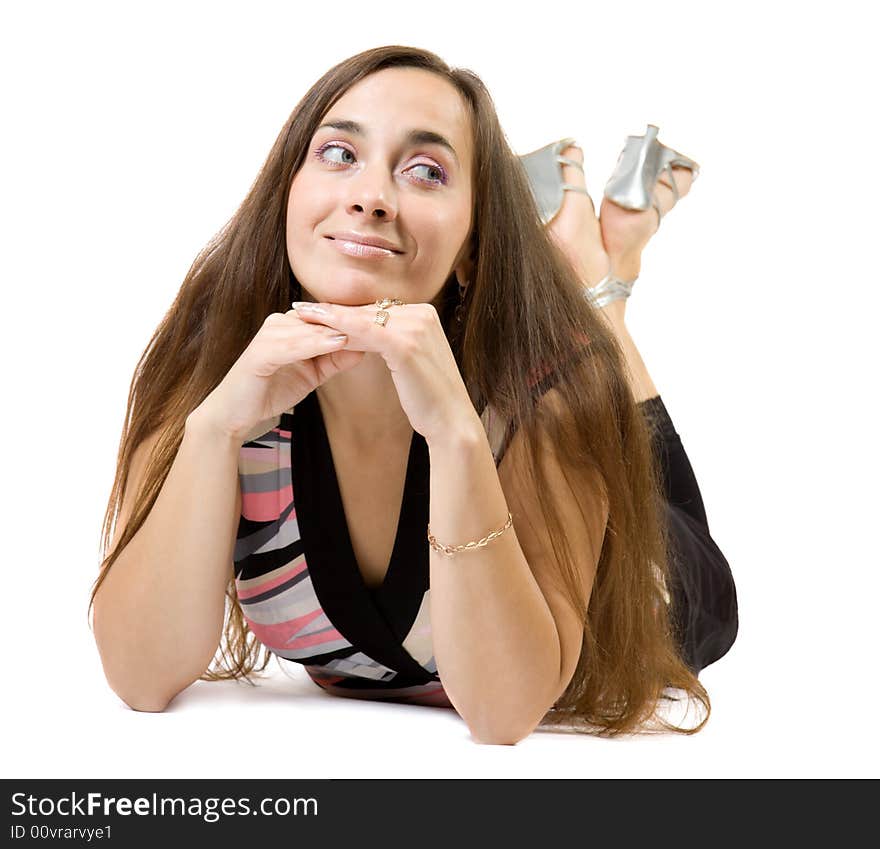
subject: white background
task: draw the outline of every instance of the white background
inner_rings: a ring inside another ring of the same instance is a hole
[[[356,777],[877,776],[877,702],[877,324],[878,132],[875,51],[866,3],[739,3],[724,12],[694,2],[554,4],[447,3],[198,3],[5,5],[0,26],[0,69],[4,81],[2,146],[4,549],[7,602],[3,777]],[[260,685],[196,682],[160,714],[132,712],[108,689],[85,613],[100,559],[98,544],[134,365],[197,253],[238,207],[294,104],[330,66],[366,48],[395,43],[425,47],[483,77],[513,148],[522,154],[569,134],[584,148],[587,186],[597,203],[626,137],[656,123],[663,143],[699,161],[702,174],[648,247],[627,315],[632,332],[688,450],[704,495],[714,537],[735,571],[740,603],[740,636],[730,653],[701,676],[713,700],[713,716],[700,734],[611,741],[540,730],[513,747],[478,745],[454,711],[333,699],[303,677],[292,682],[279,671]]]

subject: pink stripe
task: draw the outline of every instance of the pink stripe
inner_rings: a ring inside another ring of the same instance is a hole
[[[247,589],[240,589],[238,580],[236,581],[237,593],[239,599],[247,599],[273,589],[304,571],[308,567],[304,559],[300,563],[291,569],[276,576],[275,578],[253,586]]]
[[[252,521],[270,521],[277,518],[285,507],[290,504],[293,498],[292,487],[289,483],[282,488],[263,492],[249,492],[242,493],[242,504],[241,513],[243,517]]]
[[[332,628],[325,631],[292,639],[285,644],[284,648],[292,648],[294,649],[307,648],[319,646],[332,642],[345,639],[338,630]]]
[[[268,624],[256,623],[246,617],[250,628],[257,638],[261,642],[269,648],[279,650],[305,648],[319,645],[336,640],[343,639],[340,633],[334,628],[316,634],[312,634],[297,638],[296,635],[315,619],[324,613],[320,608],[303,616],[280,623]]]

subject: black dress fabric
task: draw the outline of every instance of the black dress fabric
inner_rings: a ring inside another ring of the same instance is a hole
[[[666,500],[664,506],[670,535],[671,610],[684,660],[696,674],[725,655],[734,643],[738,632],[738,600],[732,572],[727,560],[711,536],[703,499],[690,461],[662,398],[658,395],[639,404],[652,430],[652,445],[660,467]]]

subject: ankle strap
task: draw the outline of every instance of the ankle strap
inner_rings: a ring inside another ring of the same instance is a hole
[[[598,309],[614,301],[630,297],[634,283],[638,280],[638,275],[632,281],[626,282],[619,279],[609,272],[596,286],[585,288],[586,295]]]

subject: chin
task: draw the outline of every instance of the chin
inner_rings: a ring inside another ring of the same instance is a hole
[[[357,306],[373,304],[382,298],[398,298],[405,301],[408,299],[400,293],[405,289],[399,283],[393,282],[385,283],[381,279],[375,278],[371,280],[360,279],[336,281],[332,289],[320,293],[314,292],[305,287],[317,301],[321,301],[349,306]]]

